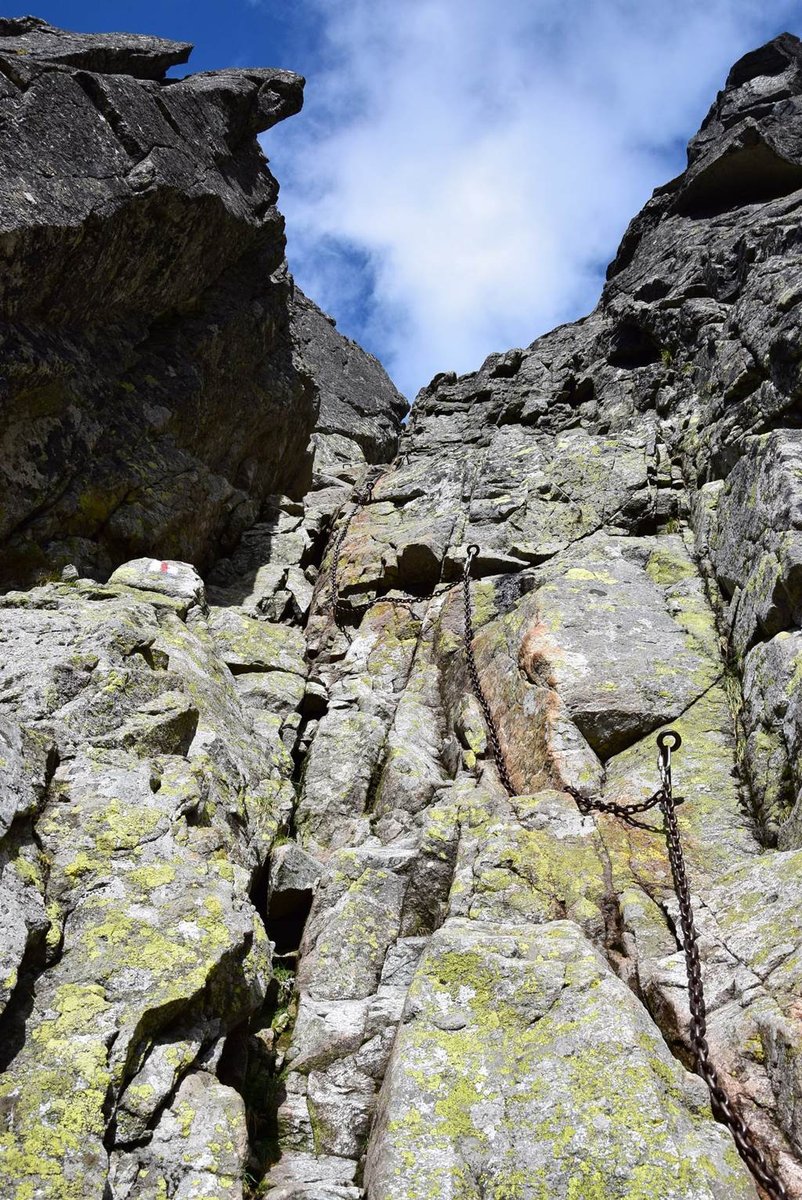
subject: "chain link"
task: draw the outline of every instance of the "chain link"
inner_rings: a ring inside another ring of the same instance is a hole
[[[765,1156],[756,1144],[751,1131],[741,1115],[734,1108],[711,1061],[707,1037],[707,1022],[702,973],[690,887],[675,809],[680,799],[673,796],[671,769],[671,752],[681,745],[680,735],[674,729],[658,734],[658,764],[661,780],[660,789],[647,800],[639,804],[622,806],[580,797],[574,789],[568,788],[582,812],[601,811],[628,820],[634,814],[659,805],[664,821],[664,831],[674,890],[678,903],[688,986],[690,1017],[689,1036],[697,1072],[704,1081],[710,1093],[714,1115],[729,1128],[739,1153],[769,1200],[789,1200],[788,1193],[783,1183],[776,1178]]]
[[[339,573],[341,550],[353,520],[361,508],[370,502],[379,477],[374,466],[368,470],[362,489],[354,492],[352,507],[342,524],[335,539],[332,551],[332,558],[329,573],[329,579],[332,598],[332,607],[334,619],[338,628],[343,629],[344,607],[340,598]]]
[[[615,803],[588,799],[576,789],[569,785],[561,785],[563,790],[567,791],[573,798],[581,812],[586,815],[593,810],[606,813],[628,822],[636,815],[646,812],[660,804],[662,800],[662,791],[657,791],[644,801],[626,806]]]
[[[509,795],[516,794],[506,763],[500,740],[491,708],[482,688],[473,648],[474,633],[472,619],[472,607],[470,587],[472,562],[480,548],[473,544],[468,547],[463,572],[464,642],[468,673],[473,692],[482,709],[486,724],[488,738],[499,776]]]
[[[660,806],[664,819],[664,830],[673,883],[679,907],[683,946],[685,957],[691,1019],[689,1033],[697,1071],[709,1089],[714,1113],[730,1130],[740,1155],[770,1200],[788,1200],[788,1193],[783,1183],[777,1179],[763,1153],[756,1144],[751,1131],[739,1112],[735,1110],[711,1061],[707,1039],[707,1019],[697,932],[692,908],[691,893],[676,815],[676,802],[673,796],[671,773],[671,750],[680,744],[679,736],[673,730],[657,737],[660,749],[659,764],[662,781]],[[671,732],[676,740],[673,747],[667,745],[665,740]]]
[[[681,737],[676,731],[670,730],[658,735],[658,764],[661,787],[644,801],[629,805],[590,799],[571,786],[563,785],[582,813],[601,812],[642,827],[633,817],[657,807],[661,810],[674,890],[678,902],[688,985],[690,1016],[689,1036],[697,1072],[708,1087],[715,1116],[729,1128],[741,1157],[769,1200],[789,1200],[787,1189],[775,1175],[742,1116],[734,1108],[711,1061],[707,1037],[707,1019],[697,933],[692,906],[691,892],[675,809],[682,799],[673,795],[671,772],[671,752],[681,745]],[[468,546],[462,575],[465,655],[471,687],[484,715],[490,747],[501,782],[510,796],[516,793],[506,762],[493,712],[482,687],[473,647],[474,635],[471,590],[471,566],[480,548],[473,544]],[[341,615],[338,575],[340,552],[350,524],[360,507],[371,500],[377,479],[373,479],[355,498],[355,504],[335,539],[330,577],[335,619],[340,625]],[[383,602],[408,606],[434,599],[458,585],[450,584],[425,596],[402,598],[376,598],[364,607]]]

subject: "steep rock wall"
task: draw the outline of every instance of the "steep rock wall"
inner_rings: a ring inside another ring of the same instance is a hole
[[[301,109],[303,79],[282,70],[228,70],[168,79],[165,71],[187,60],[191,46],[140,36],[67,34],[33,18],[5,21],[0,32],[0,345],[3,422],[0,474],[1,584],[29,583],[71,561],[82,571],[106,576],[123,559],[156,552],[208,566],[257,520],[265,497],[277,491],[301,496],[313,473],[309,440],[321,408],[320,370],[303,351],[310,322],[326,323],[302,296],[297,298],[284,261],[283,220],[276,207],[277,187],[255,136]],[[378,399],[380,430],[367,448],[381,457],[393,443],[404,404],[375,361],[333,333],[333,353],[348,362],[355,392],[371,390]],[[336,378],[338,366],[321,373]]]
[[[471,376],[440,375],[421,395],[392,462],[392,400],[374,396],[352,348],[304,301],[294,319],[321,392],[312,481],[302,494],[274,494],[236,545],[201,578],[160,550],[118,568],[105,585],[84,578],[6,594],[0,612],[6,649],[0,675],[5,750],[1,797],[5,1000],[0,1150],[14,1200],[267,1195],[272,1200],[591,1200],[755,1200],[759,1193],[690,1067],[687,996],[675,898],[657,815],[634,827],[604,814],[583,816],[567,789],[622,804],[645,799],[657,786],[654,734],[669,724],[684,738],[673,763],[710,1015],[710,1056],[789,1197],[802,1197],[802,981],[798,513],[802,45],[787,34],[738,62],[689,151],[689,171],[659,191],[628,229],[598,307],[587,319],[490,359]],[[456,582],[473,543],[474,652],[516,794],[502,787],[466,669],[463,602]]]

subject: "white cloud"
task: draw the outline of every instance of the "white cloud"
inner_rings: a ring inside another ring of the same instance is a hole
[[[379,353],[401,389],[411,395],[438,370],[473,370],[489,352],[525,343],[559,322],[579,316],[595,304],[601,274],[629,220],[655,187],[683,165],[676,144],[694,132],[735,58],[792,24],[797,4],[780,0],[552,0],[302,0],[321,37],[319,69],[309,72],[305,113],[270,134],[266,147],[282,187],[281,206],[287,218],[289,261],[302,287],[339,319],[341,327]]]

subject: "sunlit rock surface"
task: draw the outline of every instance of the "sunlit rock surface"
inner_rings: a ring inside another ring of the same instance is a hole
[[[4,292],[16,416],[7,429],[8,580],[41,564],[51,579],[0,596],[0,1176],[11,1200],[608,1200],[757,1200],[759,1192],[694,1073],[678,911],[656,810],[632,827],[609,815],[582,815],[570,792],[630,805],[657,789],[655,734],[670,725],[683,737],[673,768],[708,1000],[710,1053],[725,1088],[790,1197],[802,1198],[802,656],[800,558],[802,45],[787,34],[738,62],[689,150],[689,171],[659,190],[626,232],[597,309],[583,321],[492,357],[470,376],[440,375],[421,394],[402,432],[403,404],[376,362],[345,340],[285,277],[274,185],[257,156],[254,134],[300,103],[300,81],[284,72],[224,72],[171,82],[163,74],[188,48],[156,39],[68,36],[29,19],[0,22],[4,99],[23,131],[59,89],[79,88],[70,134],[106,139],[120,167],[65,190],[70,212],[17,220]],[[156,285],[163,184],[187,221],[185,254],[199,255],[210,237],[221,260],[201,294],[184,295],[192,261]],[[502,787],[465,663],[463,594],[457,584],[473,542],[474,653],[516,794]],[[130,192],[132,130],[169,109],[174,124],[141,191]],[[99,469],[95,509],[77,500],[90,413],[95,445],[140,481],[117,492]],[[115,269],[93,296],[54,275],[73,238]],[[185,421],[191,462],[179,495],[158,464]],[[114,315],[141,350],[115,352],[113,379],[94,305]],[[52,248],[53,275],[32,280],[24,257],[37,239]],[[167,175],[187,158],[205,166],[173,196]],[[128,422],[168,405],[133,451]],[[277,344],[306,363],[280,374]],[[219,408],[203,396],[225,368]],[[154,399],[138,395],[158,357]],[[217,178],[221,154],[233,155],[239,171]],[[48,322],[35,304],[51,289]],[[334,621],[332,567],[342,601]]]

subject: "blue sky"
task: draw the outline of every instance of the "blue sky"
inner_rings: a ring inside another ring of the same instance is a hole
[[[490,351],[522,345],[557,324],[581,316],[595,305],[604,273],[627,223],[656,187],[683,169],[686,139],[695,131],[734,59],[785,29],[802,36],[800,0],[541,0],[125,0],[63,0],[35,5],[3,10],[7,16],[31,11],[67,29],[145,31],[196,43],[191,70],[247,65],[288,67],[308,77],[304,112],[266,134],[263,147],[282,186],[280,206],[287,218],[289,263],[304,290],[337,318],[339,328],[379,355],[401,389],[410,397],[439,370],[473,370]]]

